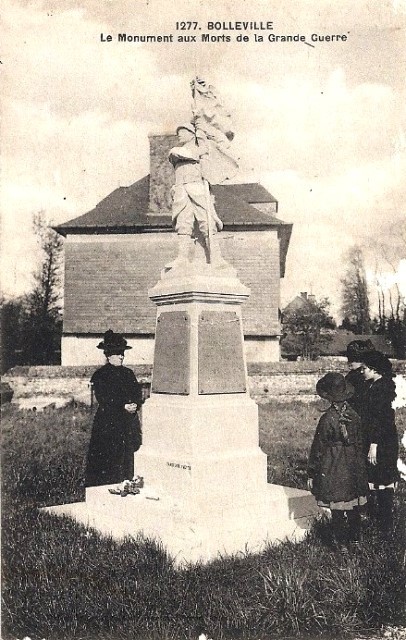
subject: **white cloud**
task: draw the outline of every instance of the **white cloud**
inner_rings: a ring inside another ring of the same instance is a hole
[[[343,256],[354,243],[366,247],[367,266],[373,270],[376,254],[368,250],[374,235],[380,236],[382,231],[397,214],[405,198],[403,177],[406,171],[406,158],[400,159],[395,156],[351,168],[337,175],[317,177],[313,179],[292,170],[283,172],[269,172],[261,175],[261,181],[280,202],[279,218],[293,223],[293,231],[288,256],[285,279],[282,286],[282,300],[284,305],[301,290],[311,290],[319,297],[328,296],[332,302],[334,314],[338,314],[340,306],[340,280],[345,271]],[[384,208],[382,203],[392,201],[392,211]]]

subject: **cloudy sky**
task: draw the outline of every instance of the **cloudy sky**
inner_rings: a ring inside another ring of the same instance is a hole
[[[3,13],[3,41],[0,70],[3,76],[2,173],[2,285],[5,295],[17,295],[30,288],[30,277],[37,255],[31,228],[32,214],[42,210],[50,222],[61,223],[86,212],[118,186],[127,186],[148,173],[148,133],[170,132],[189,115],[191,102],[189,83],[196,73],[216,85],[232,114],[236,132],[234,150],[240,157],[239,181],[260,181],[279,201],[279,217],[294,224],[282,294],[283,304],[302,290],[331,298],[335,312],[339,306],[339,280],[345,269],[344,253],[357,242],[366,248],[367,265],[372,273],[382,257],[376,248],[384,237],[391,249],[398,280],[405,279],[405,263],[398,264],[402,253],[396,225],[405,218],[406,184],[405,84],[406,76],[406,0],[292,0],[210,1],[185,0],[85,0],[6,1]],[[254,42],[254,31],[246,31],[250,42],[235,42],[238,32],[206,30],[207,21],[244,21],[273,21],[273,31],[263,31],[264,42]],[[137,35],[173,35],[173,42],[140,44],[117,42],[118,33]],[[178,43],[176,21],[198,21],[197,43]],[[231,34],[231,42],[199,43],[201,33]],[[267,35],[304,35],[307,42],[268,42]],[[312,41],[310,35],[347,35],[346,42]],[[101,34],[112,35],[112,42],[101,42]],[[382,262],[383,272],[390,267]]]

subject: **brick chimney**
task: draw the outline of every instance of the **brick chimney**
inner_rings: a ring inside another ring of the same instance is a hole
[[[150,176],[149,199],[149,211],[150,215],[160,215],[170,213],[172,204],[171,189],[174,183],[174,171],[172,166],[168,159],[169,150],[179,142],[175,134],[162,134],[160,135],[149,135],[150,153]]]
[[[300,295],[306,302],[307,300],[307,292],[301,292]]]

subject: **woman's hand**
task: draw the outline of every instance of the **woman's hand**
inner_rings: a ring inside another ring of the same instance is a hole
[[[372,465],[376,465],[377,463],[377,445],[376,443],[372,443],[370,446],[368,454],[368,460]]]
[[[310,490],[310,492],[313,488],[313,478],[308,478],[307,483],[308,490]]]
[[[124,405],[125,410],[130,413],[133,414],[137,412],[138,405],[135,403],[128,403]]]

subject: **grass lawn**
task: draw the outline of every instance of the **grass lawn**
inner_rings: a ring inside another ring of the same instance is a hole
[[[406,483],[400,483],[396,500],[396,526],[394,540],[384,544],[365,520],[363,541],[358,549],[344,553],[332,550],[325,544],[329,529],[327,521],[318,521],[308,538],[299,544],[287,542],[277,546],[269,546],[263,553],[221,558],[208,564],[176,569],[165,552],[150,540],[128,539],[121,544],[99,536],[66,518],[60,518],[38,511],[37,506],[84,499],[83,468],[92,419],[91,411],[85,407],[72,407],[40,413],[19,411],[9,404],[2,411],[3,452],[2,543],[3,573],[3,640],[23,638],[54,640],[70,639],[91,640],[172,640],[195,639],[203,631],[215,640],[260,640],[323,634],[329,638],[351,638],[351,634],[378,630],[384,625],[405,626],[405,543]],[[293,403],[260,405],[260,444],[269,457],[268,478],[270,482],[305,488],[307,455],[320,412],[317,404]],[[399,433],[406,429],[406,408],[396,411]]]

